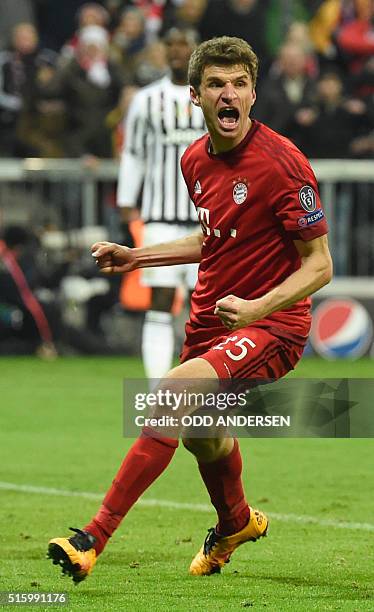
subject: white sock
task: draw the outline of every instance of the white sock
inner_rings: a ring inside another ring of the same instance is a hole
[[[148,379],[156,379],[156,382],[165,375],[171,367],[174,353],[174,340],[173,317],[171,313],[151,310],[146,313],[143,327],[142,340],[142,354],[145,371]]]

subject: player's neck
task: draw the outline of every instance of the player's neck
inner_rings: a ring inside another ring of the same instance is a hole
[[[225,138],[218,134],[210,134],[210,147],[211,151],[214,155],[218,155],[229,151],[237,147],[245,138],[250,130],[252,126],[252,120],[248,118],[248,123],[245,130],[240,134],[236,138],[232,139]]]
[[[180,86],[184,86],[188,85],[188,77],[187,73],[183,71],[179,72],[172,72],[171,75],[171,82],[175,85]]]

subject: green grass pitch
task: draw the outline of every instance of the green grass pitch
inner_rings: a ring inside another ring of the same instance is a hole
[[[373,471],[374,441],[365,439],[248,439],[241,442],[244,465],[243,476],[249,501],[270,514],[269,538],[242,546],[221,575],[199,578],[188,577],[189,563],[205,537],[206,529],[215,523],[215,513],[207,508],[209,500],[191,456],[180,447],[170,466],[127,517],[98,562],[92,575],[77,587],[44,557],[50,537],[67,535],[69,526],[80,527],[93,515],[131,441],[122,437],[122,379],[142,376],[141,363],[135,359],[61,358],[51,364],[32,359],[0,359],[0,457],[0,591],[68,592],[71,601],[62,610],[113,611],[125,610],[144,611],[205,611],[253,609],[275,611],[355,611],[374,610],[373,585],[374,490]],[[374,369],[371,361],[329,363],[305,358],[297,368],[297,375],[315,377],[373,377]]]

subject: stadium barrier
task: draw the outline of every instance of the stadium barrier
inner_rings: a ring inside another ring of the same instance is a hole
[[[355,358],[365,355],[374,356],[373,334],[374,318],[374,160],[311,160],[320,186],[321,196],[330,226],[330,244],[334,260],[335,280],[314,297],[315,318],[309,350],[328,358],[344,357]],[[23,160],[0,159],[0,219],[1,225],[17,222],[31,226],[54,225],[65,231],[105,226],[110,239],[120,240],[118,218],[115,206],[115,195],[118,161],[102,160],[89,163],[85,160],[28,158]]]
[[[65,229],[102,225],[106,225],[112,235],[116,236],[115,197],[115,188],[118,170],[118,161],[102,160],[88,164],[87,160],[27,158],[23,160],[0,159],[0,208],[2,224],[18,221],[39,224],[46,221]],[[330,224],[330,242],[337,276],[372,276],[374,272],[374,160],[313,160],[312,164],[320,184],[321,195]]]

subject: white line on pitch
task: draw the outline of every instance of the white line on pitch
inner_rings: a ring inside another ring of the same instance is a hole
[[[269,517],[274,520],[290,522],[296,522],[304,524],[312,524],[323,527],[329,527],[338,529],[355,530],[374,532],[374,524],[369,523],[349,522],[331,519],[322,519],[306,515],[285,514],[270,512]],[[30,494],[51,495],[66,497],[76,497],[94,500],[102,500],[105,495],[91,492],[74,491],[52,488],[4,482],[0,481],[0,490],[4,490]],[[161,507],[178,510],[181,509],[203,512],[214,513],[213,507],[207,504],[199,504],[153,499],[140,499],[136,504],[148,507]]]

